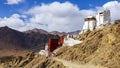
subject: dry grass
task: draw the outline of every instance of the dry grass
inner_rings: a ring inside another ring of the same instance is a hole
[[[81,35],[79,39],[84,40],[84,42],[82,43],[69,48],[65,51],[63,47],[63,49],[64,51],[57,55],[59,57],[57,58],[62,58],[66,60],[72,61],[76,61],[80,63],[86,64],[87,63],[97,65],[101,65],[105,67],[114,68],[120,68],[120,42],[120,24],[112,24],[114,25],[110,25],[103,29],[99,30],[95,30],[91,32],[87,32]]]

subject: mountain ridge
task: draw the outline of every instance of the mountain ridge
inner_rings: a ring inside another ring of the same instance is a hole
[[[45,31],[39,32],[39,33],[35,31],[29,33],[21,32],[18,31],[10,28],[6,26],[4,27],[0,27],[0,50],[1,48],[0,52],[1,54],[0,56],[3,56],[8,54],[10,55],[14,55],[18,53],[16,52],[21,53],[23,51],[25,53],[24,51],[26,51],[26,53],[29,51],[38,51],[42,49],[44,49],[45,45],[47,42],[49,38],[59,38],[59,36],[55,35],[48,34],[47,35]]]

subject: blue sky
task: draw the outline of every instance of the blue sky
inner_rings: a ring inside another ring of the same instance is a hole
[[[118,14],[120,11],[120,1],[118,0],[0,0],[0,27],[7,26],[11,27],[12,28],[20,31],[24,31],[29,30],[35,28],[43,29],[49,31],[56,31],[54,30],[68,32],[70,31],[81,30],[84,23],[84,18],[90,15],[96,15],[96,13],[107,8],[107,9],[111,10],[111,20],[113,21],[120,18],[120,15]]]
[[[81,9],[93,9],[97,6],[101,6],[107,2],[111,1],[109,0],[26,0],[23,2],[18,4],[14,4],[10,5],[4,3],[7,3],[7,0],[0,0],[0,9],[1,7],[0,13],[0,17],[2,17],[6,16],[7,17],[14,13],[21,13],[22,9],[23,11],[28,9],[37,5],[41,5],[41,3],[46,3],[47,4],[51,3],[55,1],[62,2],[60,3],[68,1],[76,5]]]

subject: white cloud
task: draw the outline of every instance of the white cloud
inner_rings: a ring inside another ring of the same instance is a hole
[[[101,7],[97,7],[98,12],[99,11],[107,9],[109,9],[111,13],[111,21],[113,24],[114,20],[120,19],[120,13],[119,15],[120,9],[120,2],[118,1],[110,1],[106,3],[102,6]]]
[[[0,27],[7,26],[12,28],[18,30],[24,26],[25,26],[25,24],[23,20],[21,18],[20,20],[20,15],[18,14],[13,14],[11,17],[7,18],[8,17],[0,18]]]
[[[53,30],[62,31],[66,31],[64,32],[79,30],[81,29],[84,23],[84,18],[91,15],[95,15],[97,11],[101,10],[106,9],[106,8],[111,10],[111,15],[112,21],[113,21],[120,18],[120,13],[119,15],[120,9],[120,2],[116,1],[112,1],[105,3],[103,6],[97,7],[93,10],[91,9],[82,10],[80,9],[75,5],[69,2],[59,3],[61,2],[55,2],[48,4],[43,4],[39,6],[36,6],[28,10],[25,15],[13,14],[11,17],[7,18],[0,18],[0,26],[6,26],[6,25],[10,27],[18,30],[23,31],[31,29],[36,28],[44,29],[48,31],[55,31]]]
[[[72,4],[73,3],[68,2],[62,3],[58,2],[54,2],[50,4],[42,4],[41,6],[37,6],[32,8],[29,10],[28,10],[27,14],[33,15],[32,16],[30,19],[30,23],[35,23],[39,25],[37,26],[41,26],[42,23],[42,27],[40,28],[43,28],[49,31],[57,30],[60,31],[71,31],[80,30],[82,28],[83,22],[84,17],[91,15],[93,15],[96,13],[92,10],[80,10],[77,6]]]
[[[25,0],[7,0],[7,3],[5,4],[14,5],[12,4],[17,4],[24,1]]]
[[[111,17],[112,21],[117,20],[115,19],[120,19],[120,2],[116,1],[111,1],[107,3],[102,6],[104,9],[110,9],[111,13]]]

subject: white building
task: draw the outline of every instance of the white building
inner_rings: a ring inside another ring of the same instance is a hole
[[[110,10],[107,10],[107,9],[103,11],[98,13],[96,16],[97,23],[96,28],[102,28],[107,25],[110,24],[111,19],[110,18]]]
[[[74,46],[74,45],[82,43],[84,41],[81,41],[76,39],[74,39],[78,36],[74,37],[68,34],[67,37],[64,38],[64,42],[63,46]]]
[[[83,27],[83,28],[80,34],[81,34],[88,31],[89,29],[91,31],[95,29],[96,25],[96,18],[94,16],[90,16],[92,17],[86,18],[83,20],[85,21]]]
[[[83,41],[72,39],[74,38],[66,38],[68,39],[64,40],[64,42],[63,46],[74,46],[74,45],[82,43]]]
[[[95,18],[95,16],[93,16],[86,18],[85,18],[84,22],[85,20],[82,31],[79,33],[81,34],[88,31],[88,30],[93,31],[94,29],[98,29],[103,28],[108,25],[109,25],[111,20],[110,17],[110,10],[107,10],[107,9],[103,11],[98,13]]]
[[[95,29],[96,23],[96,18],[95,17],[91,17],[89,21],[89,30],[92,31]]]

